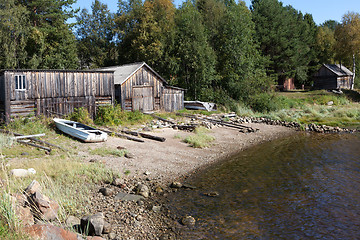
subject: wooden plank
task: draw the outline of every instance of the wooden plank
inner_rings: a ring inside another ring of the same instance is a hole
[[[125,139],[134,141],[139,142],[144,142],[144,140],[136,138],[121,134],[108,130],[104,129],[98,129],[101,131],[108,133],[108,134],[116,136],[121,138],[125,138]]]
[[[26,142],[22,140],[18,140],[17,142],[19,142],[19,143],[35,147],[42,149],[46,151],[51,152],[51,148],[46,147],[39,145],[29,142]]]
[[[16,136],[15,135],[14,139],[24,139],[38,137],[45,136],[44,132],[43,134],[38,134],[30,135]]]

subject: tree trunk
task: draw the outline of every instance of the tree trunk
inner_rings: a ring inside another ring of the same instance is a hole
[[[351,90],[355,89],[354,88],[355,75],[356,69],[356,65],[355,54],[353,54],[353,76],[351,84]]]

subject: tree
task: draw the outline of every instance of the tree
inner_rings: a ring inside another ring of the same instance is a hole
[[[26,37],[29,31],[28,22],[28,14],[27,10],[22,5],[16,4],[14,0],[3,0],[0,4],[0,68],[4,69],[5,68],[20,68],[24,67],[26,60],[26,54],[25,47]]]
[[[216,46],[215,46],[218,61],[217,70],[220,75],[221,80],[220,82],[221,86],[233,99],[240,100],[246,100],[252,95],[262,90],[266,90],[269,85],[268,84],[263,63],[264,60],[260,55],[258,48],[254,41],[255,27],[251,17],[251,13],[242,1],[238,5],[233,0],[226,1],[226,8],[223,16],[220,22],[218,32]]]
[[[319,63],[333,63],[335,60],[335,45],[336,43],[334,31],[326,25],[322,26],[319,26],[316,38],[317,44],[316,46],[318,55],[318,59]]]
[[[355,80],[356,64],[356,58],[360,58],[360,14],[353,12],[349,12],[343,16],[341,24],[337,26],[335,31],[336,45],[337,58],[346,64],[350,66],[352,61],[353,67],[354,79],[351,85],[351,89],[353,89]]]
[[[77,18],[78,26],[76,31],[78,43],[78,50],[81,68],[96,68],[105,66],[114,65],[117,61],[117,54],[114,40],[115,35],[113,30],[115,26],[114,19],[114,14],[110,13],[106,4],[101,3],[99,0],[95,0],[92,4],[90,14],[87,9],[83,9]]]
[[[176,19],[176,31],[174,55],[179,65],[177,73],[177,78],[176,80],[179,85],[187,89],[187,96],[193,99],[202,99],[204,100],[212,86],[212,84],[216,77],[215,69],[216,61],[216,56],[208,41],[205,28],[202,23],[202,17],[191,1],[187,1],[182,4],[177,13]]]
[[[117,26],[117,31],[119,35],[119,49],[120,63],[124,63],[138,61],[145,61],[161,73],[167,75],[166,70],[170,66],[166,63],[170,61],[169,56],[173,42],[174,34],[174,24],[175,8],[173,4],[170,0],[148,0],[143,3],[141,1],[133,0],[126,2],[120,2],[118,16],[116,20]]]
[[[51,68],[62,69],[77,68],[78,62],[75,38],[69,26],[66,22],[68,18],[73,17],[74,12],[71,8],[71,6],[76,0],[55,0],[51,1],[45,0],[20,0],[21,4],[26,7],[29,12],[29,18],[31,30],[27,40],[26,49],[28,57],[27,62],[29,68],[42,68],[47,69]]]
[[[253,19],[255,23],[257,36],[262,53],[271,61],[268,67],[268,73],[276,76],[279,80],[291,77],[295,77],[298,83],[303,83],[308,79],[309,68],[315,60],[315,55],[312,50],[315,44],[316,26],[312,19],[311,15],[303,15],[292,7],[288,6],[284,7],[278,0],[253,0],[251,9],[253,13]]]

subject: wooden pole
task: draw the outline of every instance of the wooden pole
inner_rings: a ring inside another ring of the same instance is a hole
[[[111,131],[103,129],[98,129],[111,135],[112,135],[112,134],[118,137],[128,139],[126,140],[130,140],[138,142],[144,142],[144,140],[136,138],[121,134]]]
[[[29,142],[26,142],[22,140],[20,140],[16,141],[22,144],[28,145],[39,148],[45,150],[49,152],[51,152],[51,148],[46,147],[39,145]]]

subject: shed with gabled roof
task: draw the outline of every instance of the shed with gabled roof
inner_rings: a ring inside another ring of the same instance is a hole
[[[353,73],[348,69],[345,66],[337,64],[323,64],[316,74],[314,76],[314,88],[317,89],[330,89],[328,90],[337,89],[350,89],[352,85],[353,81]]]
[[[173,111],[179,110],[184,108],[184,89],[171,86],[169,86],[166,80],[160,76],[160,75],[144,62],[137,63],[133,63],[120,66],[115,66],[103,68],[99,70],[108,71],[114,71],[115,97],[117,103],[121,105],[122,109],[133,111],[138,110],[144,112],[148,112],[160,110],[172,112]]]

